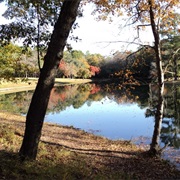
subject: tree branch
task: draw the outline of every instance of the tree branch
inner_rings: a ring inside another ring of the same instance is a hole
[[[164,73],[169,72],[167,70],[170,65],[172,65],[172,62],[175,57],[175,56],[180,50],[180,48],[178,48],[175,52],[172,57],[169,61],[164,70]]]
[[[126,57],[126,60],[135,54],[139,52],[143,49],[145,48],[148,49],[146,48],[150,48],[154,49],[155,48],[148,45],[144,45],[143,47],[132,53]]]
[[[112,43],[120,43],[133,44],[146,47],[153,48],[154,50],[154,47],[149,45],[145,45],[140,43],[132,42],[134,41],[130,42],[126,41],[122,41],[118,40],[120,41],[107,41],[95,42],[98,43],[107,43],[111,44]]]

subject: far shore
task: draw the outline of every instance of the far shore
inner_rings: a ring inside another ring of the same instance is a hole
[[[1,78],[0,83],[0,95],[3,94],[7,94],[15,92],[19,92],[29,90],[34,90],[37,84],[38,78],[31,78],[33,77],[25,79],[19,78],[15,78],[15,79],[11,81],[3,80]],[[110,82],[110,79],[81,79],[63,78],[56,78],[55,81],[55,86],[61,86],[73,84],[78,84],[94,82],[98,81],[99,82],[101,81],[106,82]],[[172,81],[165,81],[166,85],[167,84],[171,83],[180,84],[180,80],[175,81],[171,80]]]

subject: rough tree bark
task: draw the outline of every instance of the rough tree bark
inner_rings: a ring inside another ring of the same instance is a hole
[[[48,49],[46,55],[44,59],[44,64],[40,74],[39,80],[32,98],[31,102],[26,119],[26,124],[24,138],[19,153],[22,159],[22,160],[27,159],[34,159],[36,158],[38,146],[41,134],[41,130],[42,128],[45,115],[49,99],[51,90],[54,84],[55,78],[60,61],[63,56],[63,52],[69,33],[74,22],[77,16],[78,7],[81,0],[65,0],[61,9],[59,17],[54,27],[54,29]]]
[[[155,124],[154,131],[150,148],[150,153],[157,155],[159,152],[159,137],[161,129],[162,120],[163,116],[164,103],[163,101],[164,83],[164,75],[162,65],[162,61],[160,45],[159,31],[158,24],[155,23],[155,16],[153,10],[153,4],[152,0],[150,0],[148,1],[149,5],[149,11],[151,23],[151,26],[155,42],[154,48],[156,56],[156,64],[158,80],[158,103],[156,112],[155,117]]]

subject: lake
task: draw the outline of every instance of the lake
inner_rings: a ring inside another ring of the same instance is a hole
[[[155,119],[154,117],[157,104],[157,87],[152,85],[142,86],[128,86],[124,87],[120,85],[110,84],[100,84],[89,83],[85,84],[54,87],[51,92],[47,113],[44,121],[58,124],[75,127],[97,135],[100,135],[115,140],[119,139],[130,140],[137,144],[150,144],[153,135]],[[165,144],[169,143],[169,151],[173,152],[180,154],[180,86],[173,84],[165,85],[164,100],[165,107],[164,112],[164,116],[161,129],[160,140],[160,145],[162,148]],[[18,113],[25,115],[27,112],[28,108],[33,92],[34,91],[26,91],[24,92],[20,92],[2,95],[0,97],[0,110]]]
[[[56,112],[51,112],[46,115],[45,121],[51,122],[59,124],[71,126],[85,130],[85,131],[104,136],[110,139],[123,139],[130,140],[137,137],[141,136],[146,137],[151,137],[153,132],[154,122],[153,117],[145,118],[146,108],[141,109],[136,103],[132,103],[126,102],[122,103],[118,103],[111,97],[106,96],[98,101],[90,101],[88,100],[84,102],[81,107],[75,109],[73,105],[67,106],[65,110]]]

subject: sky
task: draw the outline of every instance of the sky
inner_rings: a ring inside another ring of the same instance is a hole
[[[133,42],[135,37],[137,36],[137,31],[131,27],[122,28],[126,22],[122,19],[125,17],[122,17],[114,18],[112,23],[111,24],[108,20],[106,21],[97,21],[96,18],[98,16],[92,16],[93,6],[87,5],[84,9],[84,17],[77,20],[79,27],[78,29],[74,31],[74,35],[76,35],[83,40],[77,43],[72,42],[73,48],[81,50],[85,53],[88,49],[91,53],[99,53],[103,55],[108,55],[113,54],[117,51],[133,50],[133,51],[137,49],[138,46],[133,44],[118,42],[117,44],[117,41],[122,41]],[[151,32],[149,28],[147,31],[141,31],[141,33],[139,43],[142,44],[144,43],[149,44],[147,43],[152,44],[153,38],[153,37]],[[116,43],[112,42],[116,41]]]
[[[85,5],[84,10],[83,17],[76,20],[76,23],[77,21],[79,26],[76,30],[72,31],[74,36],[78,36],[81,41],[77,42],[77,43],[73,41],[68,41],[72,45],[73,49],[83,51],[85,54],[88,50],[91,53],[99,53],[105,56],[113,55],[115,52],[119,51],[123,51],[130,50],[134,51],[136,50],[138,46],[133,44],[118,42],[117,44],[117,41],[121,41],[133,42],[137,34],[136,30],[131,27],[122,28],[122,27],[125,23],[125,22],[122,17],[114,18],[112,23],[111,21],[111,24],[108,20],[106,21],[97,21],[96,18],[97,16],[92,15],[93,7],[93,5]],[[146,30],[148,31],[142,31],[140,37],[140,43],[148,43],[152,44],[153,38],[150,29]],[[6,8],[3,2],[0,5],[0,24],[4,24],[8,21],[2,17],[2,15]],[[116,41],[116,43],[113,43],[113,41]]]

